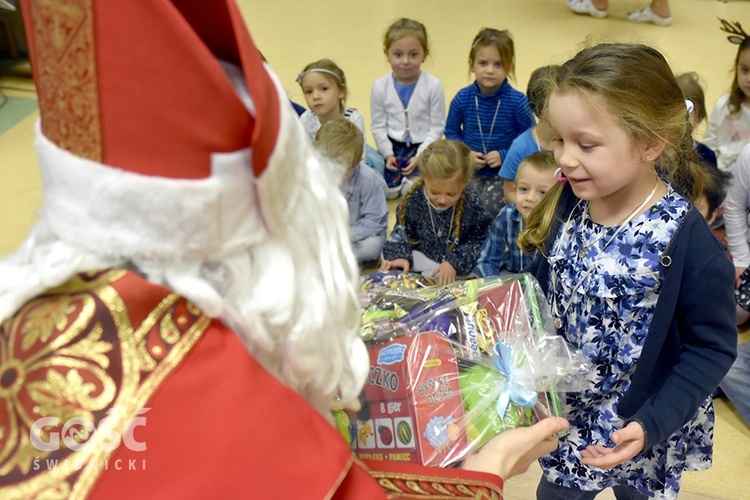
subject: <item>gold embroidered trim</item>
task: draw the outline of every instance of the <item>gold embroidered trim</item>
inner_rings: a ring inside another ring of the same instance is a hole
[[[170,372],[175,369],[208,327],[210,320],[184,298],[172,293],[166,295],[136,329],[131,324],[127,306],[112,284],[126,275],[124,270],[78,275],[61,287],[24,305],[19,312],[0,326],[0,395],[4,404],[0,406],[0,485],[0,498],[83,498],[92,488],[113,451],[107,445],[113,434],[121,438],[127,424],[148,401]],[[95,430],[60,436],[76,438],[77,447],[61,439],[60,448],[43,452],[32,444],[30,430],[39,417],[57,417],[60,426],[42,427],[37,436],[48,443],[52,431],[56,431],[72,418],[78,417],[95,424]]]
[[[40,0],[31,3],[31,23],[33,27],[33,36],[30,41],[35,45],[35,53],[38,58],[34,67],[36,84],[45,135],[56,144],[76,155],[96,161],[101,161],[101,134],[93,17],[93,0]]]
[[[492,489],[498,487],[494,484],[486,481],[474,480],[469,480],[458,478],[445,477],[425,475],[424,476],[420,475],[401,473],[392,473],[370,470],[370,474],[375,478],[398,479],[406,481],[420,481],[425,482],[434,481],[443,484],[476,486]]]
[[[393,473],[371,470],[370,473],[387,493],[388,498],[398,499],[419,498],[444,499],[467,498],[498,500],[502,500],[502,496],[497,493],[497,485],[485,481],[469,480],[459,478],[441,477],[401,473]],[[428,485],[438,493],[431,493],[426,490],[419,484]],[[459,494],[452,493],[446,486],[454,488]],[[398,481],[401,486],[393,481]]]

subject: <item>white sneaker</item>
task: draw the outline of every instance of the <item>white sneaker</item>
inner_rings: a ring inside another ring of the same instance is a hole
[[[387,188],[386,197],[387,200],[393,200],[398,198],[401,194],[403,183],[403,178],[401,184],[398,185],[393,187],[389,187]]]
[[[408,190],[412,187],[414,183],[415,182],[408,178],[404,178],[404,180],[401,186],[400,193],[401,196],[405,195]]]
[[[669,26],[672,21],[672,16],[664,18],[657,15],[651,10],[650,5],[640,10],[630,13],[627,17],[630,21],[642,23],[652,23],[661,26]]]
[[[600,19],[606,17],[608,13],[607,9],[601,10],[598,9],[593,5],[592,0],[568,0],[568,5],[571,10],[575,13],[580,14],[587,14],[595,18]]]

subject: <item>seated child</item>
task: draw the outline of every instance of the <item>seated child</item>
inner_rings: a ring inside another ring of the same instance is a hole
[[[474,273],[481,277],[495,276],[518,273],[535,258],[537,252],[525,253],[519,248],[517,242],[518,234],[524,228],[526,219],[539,200],[556,183],[555,174],[557,168],[552,151],[538,151],[525,158],[519,165],[515,177],[515,201],[502,208],[495,219],[489,235],[485,241]]]
[[[459,276],[467,276],[475,266],[490,224],[490,217],[477,193],[467,185],[473,174],[475,166],[474,158],[469,147],[457,141],[443,139],[434,142],[418,156],[418,166],[421,176],[407,192],[398,207],[396,225],[383,249],[383,260],[380,270],[401,269],[408,271],[420,272],[435,278],[441,285],[451,283]]]
[[[364,138],[357,126],[345,118],[335,118],[322,125],[316,135],[315,144],[322,153],[343,165],[344,169],[341,189],[349,207],[350,239],[356,259],[361,268],[379,257],[385,242],[389,211],[385,197],[386,189],[385,182],[380,175],[361,161],[364,144]]]
[[[550,83],[559,69],[559,65],[547,65],[536,69],[531,75],[527,87],[527,98],[532,111],[538,123],[514,139],[503,162],[498,175],[503,179],[503,189],[506,203],[511,203],[515,201],[515,178],[520,162],[536,151],[551,151],[554,134],[548,122],[543,116],[550,90]]]
[[[364,117],[357,109],[346,105],[346,98],[348,94],[347,82],[344,72],[336,63],[329,59],[323,59],[307,64],[297,78],[309,109],[300,114],[300,119],[310,139],[314,140],[321,125],[332,119],[343,117],[354,123],[364,136],[366,136]],[[365,143],[365,162],[382,175],[386,160],[374,149]]]

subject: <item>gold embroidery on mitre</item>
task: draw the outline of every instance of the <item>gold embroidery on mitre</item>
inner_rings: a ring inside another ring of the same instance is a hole
[[[131,325],[127,304],[111,284],[127,274],[121,270],[78,275],[63,286],[27,303],[11,318],[0,325],[0,395],[4,404],[0,406],[0,498],[77,498],[85,496],[95,483],[128,424],[135,415],[144,413],[143,409],[166,376],[179,364],[208,326],[210,320],[183,297],[169,292],[140,325]],[[141,354],[143,345],[151,338],[170,338],[162,357],[145,364]],[[59,436],[59,448],[43,449],[36,444],[52,443],[53,436]],[[38,427],[33,424],[43,417],[57,419],[56,423]],[[65,427],[72,419],[92,425],[84,425]],[[184,318],[179,327],[173,320],[174,316]]]
[[[31,3],[31,23],[33,27],[32,41],[36,49],[35,79],[44,133],[54,143],[78,156],[97,161],[101,161],[101,134],[93,18],[93,0],[38,0]]]

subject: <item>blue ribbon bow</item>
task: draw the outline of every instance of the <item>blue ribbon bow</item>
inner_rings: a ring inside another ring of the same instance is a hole
[[[521,387],[516,384],[513,374],[513,364],[512,355],[509,347],[502,342],[499,342],[494,345],[493,352],[493,358],[497,368],[506,378],[506,383],[498,397],[496,408],[498,415],[502,419],[510,402],[529,408],[532,408],[536,405],[538,397],[536,392]]]

